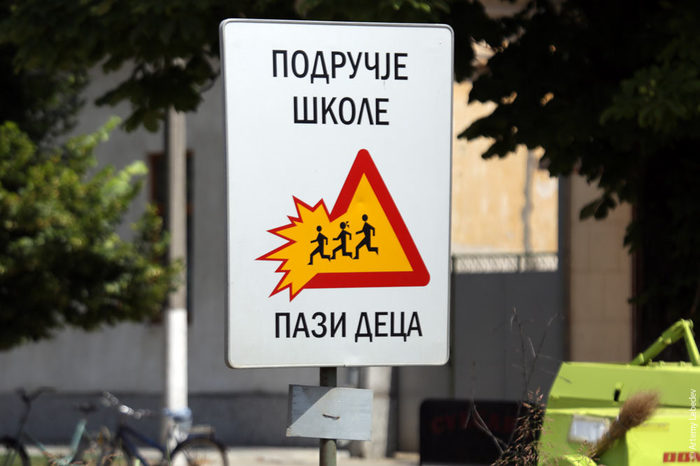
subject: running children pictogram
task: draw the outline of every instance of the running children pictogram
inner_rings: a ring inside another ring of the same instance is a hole
[[[371,237],[375,235],[375,231],[374,227],[367,223],[368,217],[365,213],[362,217],[362,219],[365,223],[361,230],[355,233],[358,234],[363,233],[364,237],[356,247],[356,251],[354,259],[359,259],[359,251],[362,246],[366,247],[368,251],[374,252],[378,254],[378,247],[371,247]]]
[[[332,259],[336,259],[336,252],[341,251],[342,255],[352,257],[352,253],[346,250],[347,246],[347,241],[352,239],[352,234],[346,231],[345,229],[347,225],[345,222],[341,222],[339,226],[341,230],[338,236],[333,240],[340,241],[340,245],[336,247],[333,251]]]
[[[410,233],[392,197],[368,151],[363,149],[359,151],[330,214],[323,199],[312,206],[293,196],[297,216],[288,216],[290,224],[268,230],[273,234],[285,240],[285,244],[261,256],[256,260],[280,261],[276,272],[284,274],[269,296],[288,288],[290,302],[304,289],[323,288],[425,286],[430,282],[430,276]]]
[[[311,239],[311,243],[317,243],[318,245],[311,253],[308,265],[313,265],[313,256],[318,253],[322,258],[326,259],[331,260],[331,256],[324,254],[324,248],[326,244],[327,246],[328,241],[327,237],[321,233],[322,228],[319,224],[316,229],[318,232],[316,239],[312,240]]]

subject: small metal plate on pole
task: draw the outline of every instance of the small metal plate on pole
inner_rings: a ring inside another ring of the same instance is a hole
[[[370,441],[371,433],[372,390],[338,387],[329,387],[289,385],[289,403],[287,437],[296,437]]]

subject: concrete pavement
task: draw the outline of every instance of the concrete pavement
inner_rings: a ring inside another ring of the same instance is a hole
[[[229,466],[315,466],[319,464],[319,449],[311,447],[227,447],[227,457]],[[372,459],[351,457],[347,450],[339,449],[337,456],[337,466],[417,466],[419,462],[419,453],[410,453],[400,452],[389,458]],[[52,456],[59,456],[66,455],[69,450],[67,446],[49,446],[49,451]],[[143,449],[143,453],[146,459],[157,464],[159,455],[155,449]],[[34,447],[29,447],[28,452],[30,456],[41,456],[40,452]]]
[[[229,466],[280,466],[284,465],[297,466],[314,466],[319,464],[319,448],[260,447],[233,447],[227,449]],[[337,457],[337,466],[416,466],[419,462],[419,457],[417,453],[397,453],[394,457],[374,459],[351,457],[347,450],[339,450]]]

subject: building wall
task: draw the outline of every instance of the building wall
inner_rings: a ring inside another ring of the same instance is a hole
[[[574,176],[570,181],[570,211],[568,220],[569,238],[569,345],[570,359],[576,361],[623,362],[632,359],[632,306],[628,301],[632,294],[632,259],[623,243],[625,229],[631,218],[631,208],[627,204],[616,207],[605,220],[588,219],[581,221],[579,217],[580,209],[597,195],[596,188],[587,184],[583,178]]]
[[[455,278],[454,335],[449,366],[440,367],[403,367],[399,369],[399,447],[406,450],[418,450],[419,407],[424,400],[430,398],[449,398],[500,401],[521,400],[538,391],[546,396],[560,363],[564,358],[566,325],[564,316],[561,290],[562,274],[558,272],[531,272],[527,273],[456,274]]]
[[[499,252],[556,252],[558,247],[557,237],[558,227],[558,181],[537,165],[542,151],[533,151],[528,166],[528,150],[522,148],[502,159],[495,157],[484,161],[481,156],[491,143],[485,137],[474,140],[456,139],[458,135],[474,121],[492,112],[495,105],[475,102],[467,105],[468,94],[471,88],[471,82],[464,82],[454,87],[452,210],[452,253]],[[531,205],[530,213],[525,218],[523,211],[529,197]],[[524,237],[526,226],[530,231],[528,246]]]

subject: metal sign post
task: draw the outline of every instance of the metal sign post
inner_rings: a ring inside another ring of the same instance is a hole
[[[328,439],[320,438],[319,465],[322,466],[336,466],[337,454],[337,443],[336,439]],[[325,387],[337,387],[337,367],[320,367],[320,386]]]

